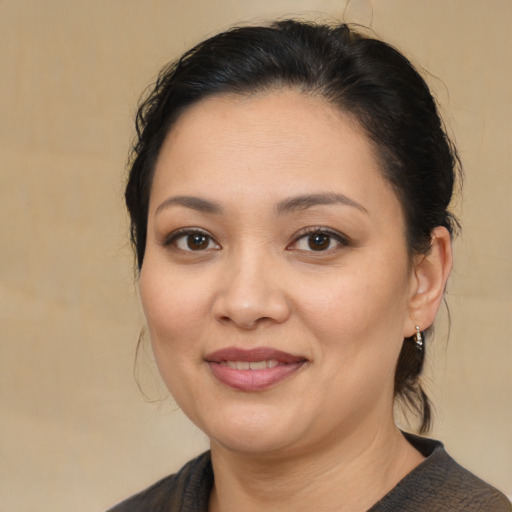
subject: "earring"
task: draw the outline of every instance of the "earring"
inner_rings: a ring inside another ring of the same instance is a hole
[[[414,342],[417,349],[421,351],[423,350],[423,336],[419,326],[415,326],[417,332],[416,333],[414,336]]]

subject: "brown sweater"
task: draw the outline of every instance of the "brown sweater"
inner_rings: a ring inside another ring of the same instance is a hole
[[[512,505],[504,495],[460,466],[449,456],[440,442],[407,434],[408,441],[425,456],[425,460],[405,477],[385,496],[370,508],[369,512],[512,512]],[[209,497],[214,478],[211,463],[210,453],[206,452],[188,463],[177,473],[163,479],[144,491],[130,498],[111,509],[107,512],[207,512]]]

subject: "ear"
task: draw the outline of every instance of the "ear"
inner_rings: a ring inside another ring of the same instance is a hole
[[[404,337],[410,337],[416,333],[415,326],[419,326],[422,331],[431,326],[434,320],[444,294],[446,283],[452,268],[452,253],[451,236],[446,228],[439,226],[432,231],[431,246],[430,250],[427,254],[416,257],[411,277],[411,290],[409,301],[409,318],[404,327]]]

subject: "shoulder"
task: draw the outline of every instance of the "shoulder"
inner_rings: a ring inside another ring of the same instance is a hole
[[[373,512],[404,511],[440,512],[444,511],[457,512],[512,512],[512,506],[508,499],[499,491],[465,469],[449,456],[441,442],[406,434],[407,440],[427,458],[411,472],[404,479],[370,510]]]
[[[188,462],[180,471],[161,480],[145,490],[131,497],[112,508],[107,512],[139,512],[143,510],[150,510],[154,512],[169,512],[181,510],[190,510],[190,512],[202,512],[207,510],[208,501],[213,481],[213,475],[211,464],[210,452],[206,452],[198,457]]]

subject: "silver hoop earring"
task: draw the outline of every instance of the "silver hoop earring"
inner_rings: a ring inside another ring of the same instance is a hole
[[[414,336],[414,342],[417,349],[421,351],[423,350],[423,345],[424,341],[423,340],[423,336],[419,326],[415,326],[417,332]]]

